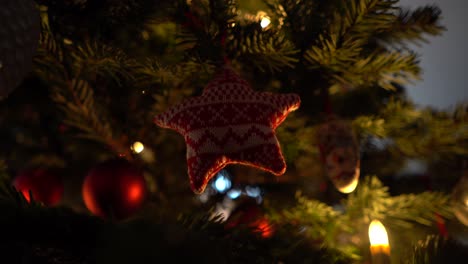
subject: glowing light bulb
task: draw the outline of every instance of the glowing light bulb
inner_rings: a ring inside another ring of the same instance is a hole
[[[215,188],[218,192],[223,193],[227,191],[231,186],[231,182],[227,174],[223,171],[221,171],[218,175],[213,184],[214,190]]]
[[[73,44],[73,41],[67,38],[64,38],[63,40],[64,44],[69,45]]]
[[[144,40],[148,40],[150,36],[148,31],[144,30],[146,31],[143,31],[142,30],[141,35]]]
[[[144,150],[144,146],[141,142],[137,141],[136,143],[135,141],[131,147],[132,151],[138,154],[139,153],[140,153]]]
[[[237,189],[232,189],[228,191],[227,196],[232,199],[233,199],[233,200],[238,198],[241,194],[242,193],[241,190]]]
[[[269,26],[271,22],[270,18],[268,16],[264,16],[261,20],[260,25],[262,28],[265,28]]]
[[[370,243],[372,246],[377,245],[389,245],[387,233],[385,228],[381,222],[377,220],[373,220],[369,226],[369,235]]]
[[[353,179],[349,184],[339,188],[338,189],[340,192],[348,194],[349,193],[353,192],[356,188],[358,184],[359,180],[360,170],[359,168],[356,168],[355,171],[353,178]]]
[[[227,189],[230,184],[229,180],[224,177],[219,177],[215,182],[215,187],[219,192],[223,192]]]
[[[372,259],[371,263],[376,264],[391,264],[390,253],[390,248],[388,240],[387,232],[385,228],[381,222],[377,220],[373,220],[369,226],[369,230],[370,250]]]
[[[246,192],[248,196],[255,198],[255,197],[259,197],[261,193],[261,191],[259,187],[251,186],[247,186],[246,188]]]

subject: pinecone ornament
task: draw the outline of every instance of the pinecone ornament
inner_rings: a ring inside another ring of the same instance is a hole
[[[40,14],[33,0],[2,0],[0,11],[0,100],[6,98],[21,82],[28,72],[32,70],[33,57],[37,48],[40,32]]]
[[[326,173],[328,177],[339,191],[343,193],[351,193],[357,187],[360,173],[360,162],[359,147],[355,135],[353,134],[351,126],[345,121],[341,120],[332,120],[319,127],[317,135],[321,159],[325,166]]]

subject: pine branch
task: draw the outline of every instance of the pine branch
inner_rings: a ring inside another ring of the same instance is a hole
[[[168,66],[154,59],[133,65],[136,66],[130,70],[135,79],[133,85],[142,89],[147,93],[151,93],[154,100],[153,109],[148,113],[152,114],[162,112],[170,106],[175,104],[192,95],[201,87],[205,86],[216,70],[216,66],[209,61],[200,62],[202,61],[189,60],[184,62],[180,62],[175,65]]]
[[[426,35],[439,35],[447,29],[440,24],[441,16],[441,11],[439,7],[432,5],[429,6],[421,7],[415,10],[401,9],[398,10],[397,18],[391,27],[384,31],[376,34],[376,38],[380,39],[391,45],[399,44],[403,44],[406,42],[420,43],[421,42],[427,42]]]
[[[157,87],[158,89],[156,93],[161,94],[171,89],[175,89],[191,79],[192,86],[195,86],[199,83],[204,84],[207,79],[215,72],[215,65],[209,61],[189,60],[172,65],[167,65],[155,59],[149,59],[141,63],[135,64],[131,70],[132,74],[135,78],[133,85],[137,87],[145,88],[152,87]],[[197,82],[192,81],[195,77],[199,78]]]
[[[373,32],[380,32],[388,29],[392,24],[394,17],[392,11],[396,9],[394,6],[399,0],[354,0],[352,1],[343,1],[343,7],[336,14],[335,12],[334,23],[330,26],[336,28],[332,31],[338,32],[343,39],[353,38],[357,41],[366,41]]]
[[[369,86],[376,84],[387,89],[394,89],[394,84],[406,84],[411,80],[418,79],[420,70],[417,64],[418,62],[414,54],[401,52],[389,52],[382,48],[372,48],[373,52],[369,54],[368,46],[372,43],[372,35],[391,29],[396,18],[393,13],[395,9],[394,4],[398,1],[366,0],[346,1],[342,9],[336,11],[328,29],[317,38],[317,42],[306,51],[305,58],[311,68],[324,70],[333,80],[330,84],[338,88],[349,87]]]
[[[262,238],[253,228],[239,226],[234,229],[227,228],[223,223],[211,221],[205,212],[189,213],[176,218],[163,214],[157,217],[135,218],[116,224],[110,221],[104,221],[94,216],[78,213],[70,209],[59,207],[50,208],[46,207],[19,206],[14,203],[4,203],[0,201],[0,208],[6,217],[0,217],[0,224],[2,235],[9,243],[6,248],[14,251],[3,252],[3,259],[15,259],[8,263],[17,263],[17,259],[26,255],[35,262],[44,262],[44,255],[57,262],[65,256],[77,263],[156,263],[162,259],[170,259],[176,263],[183,263],[195,260],[204,263],[274,263],[280,260],[289,263],[350,263],[350,260],[335,250],[311,245],[287,225],[278,227],[269,239]],[[42,251],[40,256],[32,250],[38,248]],[[15,254],[20,248],[22,256]],[[158,250],[150,250],[149,246],[158,248]],[[207,248],[211,249],[210,254],[205,253]],[[125,250],[114,250],[117,248],[125,248]],[[2,250],[7,245],[2,244]]]
[[[307,231],[310,236],[314,238],[319,238],[326,237],[333,229],[337,228],[338,223],[337,223],[340,213],[336,211],[331,207],[319,201],[307,199],[299,192],[296,193],[297,204],[293,209],[283,211],[281,214],[271,214],[270,219],[276,222],[296,223],[298,224],[307,226]]]
[[[234,58],[244,63],[253,65],[262,71],[279,72],[282,68],[287,67],[292,68],[294,64],[298,61],[295,57],[297,51],[292,43],[283,35],[278,32],[264,31],[256,24],[250,26],[250,29],[245,30],[238,28],[233,34],[233,39],[229,40],[227,48]],[[256,27],[257,29],[251,27]]]
[[[55,82],[65,79],[66,75],[66,71],[63,65],[63,42],[58,42],[55,38],[51,31],[49,24],[48,16],[47,12],[41,11],[41,32],[39,40],[39,44],[36,55],[34,59],[35,66],[34,68],[34,72],[43,79],[48,80]]]
[[[378,179],[377,177],[365,177],[360,183],[356,191],[350,194],[346,202],[346,213],[350,219],[364,219],[365,222],[369,223],[374,219],[383,219],[386,212],[386,201],[391,199],[388,191],[388,187],[384,186]]]
[[[178,10],[171,16],[175,22],[181,26],[177,38],[178,45],[186,48],[185,53],[190,56],[201,58],[202,60],[221,61],[224,52],[223,41],[227,36],[229,27],[233,24],[236,13],[236,1],[210,0],[205,0],[183,1],[179,0],[176,5]]]
[[[135,80],[134,85],[137,87],[141,87],[143,88],[155,86],[158,87],[166,85],[171,85],[176,81],[176,77],[172,71],[167,67],[163,66],[159,61],[154,59],[152,60],[149,59],[142,63],[135,64],[135,66],[132,70],[134,77],[135,75]]]
[[[391,196],[386,186],[375,177],[362,177],[360,183],[355,192],[351,193],[344,202],[344,211],[338,210],[316,200],[297,195],[297,205],[293,208],[284,210],[280,213],[271,210],[270,215],[271,220],[279,224],[291,223],[304,228],[306,235],[322,244],[335,248],[351,257],[356,257],[356,250],[359,245],[353,245],[352,236],[360,236],[363,232],[367,232],[368,225],[374,219],[380,219],[387,225],[398,230],[407,230],[413,228],[416,224],[420,226],[432,226],[435,221],[435,214],[448,218],[452,217],[449,204],[449,196],[440,193],[428,192],[417,194]],[[350,237],[348,243],[343,243],[344,237]]]
[[[225,30],[233,20],[236,16],[237,4],[235,0],[209,0],[210,14],[211,17],[215,23],[219,26],[221,30]]]
[[[129,150],[118,140],[114,139],[110,124],[103,118],[99,116],[98,112],[102,112],[94,101],[94,92],[90,84],[86,79],[95,79],[97,74],[113,77],[117,81],[124,76],[128,62],[121,51],[111,48],[88,43],[83,47],[75,47],[70,40],[63,39],[59,42],[52,33],[48,24],[47,15],[43,13],[42,20],[42,32],[40,40],[39,54],[35,59],[36,64],[35,71],[38,76],[50,84],[51,88],[51,97],[66,115],[64,123],[82,132],[76,136],[99,142],[110,147],[115,152],[124,154],[130,158]]]
[[[132,79],[126,68],[133,63],[133,62],[128,59],[124,53],[116,48],[104,45],[106,44],[96,42],[92,43],[87,42],[82,45],[72,48],[70,54],[75,72],[80,72],[84,79],[94,79],[98,76],[105,76],[106,78],[110,78],[118,83],[120,83],[122,79]]]
[[[99,38],[103,41],[115,41],[124,31],[142,28],[144,24],[155,17],[167,16],[167,12],[174,5],[173,1],[163,0],[156,1],[150,0],[123,0],[119,1],[107,0],[69,0],[65,1],[47,0],[42,0],[40,4],[47,6],[51,15],[50,18],[54,32],[62,36],[68,36],[76,40],[80,40],[89,39],[90,36]]]
[[[363,46],[367,44],[372,33],[381,31],[390,27],[393,19],[390,13],[394,8],[393,5],[398,1],[368,0],[358,0],[354,1],[344,1],[343,8],[335,12],[327,30],[323,34],[319,36],[316,43],[306,52],[306,59],[310,62],[313,67],[318,65],[327,66],[332,66],[338,63],[354,62],[361,53]],[[328,55],[321,56],[324,53]]]
[[[7,172],[7,166],[4,160],[0,159],[0,207],[5,204],[14,204],[15,206],[19,206],[25,208],[33,208],[42,207],[43,205],[35,200],[31,191],[29,193],[30,201],[26,200],[25,196],[14,187],[12,185],[12,180],[11,176]],[[4,215],[6,213],[3,211]]]
[[[449,196],[441,193],[433,192],[425,192],[418,194],[408,194],[392,197],[386,205],[386,211],[385,213],[387,222],[391,225],[407,228],[411,228],[414,223],[431,227],[434,223],[436,213],[445,218],[451,218],[452,216],[450,206]]]
[[[380,219],[385,220],[387,224],[393,226],[401,228],[411,228],[416,223],[427,226],[432,226],[434,222],[435,213],[447,218],[451,217],[449,201],[449,196],[435,192],[426,192],[419,194],[409,194],[390,197],[388,191],[388,187],[384,186],[375,176],[369,178],[365,178],[358,190],[350,195],[347,201],[347,213],[351,219],[357,217],[361,217],[369,222],[373,219]]]
[[[433,235],[429,235],[423,240],[419,241],[413,245],[412,253],[407,257],[404,263],[409,264],[431,264],[454,263],[464,263],[464,262],[468,256],[468,250],[467,246],[452,238],[444,238],[439,236]]]
[[[342,68],[340,65],[356,61],[356,58],[362,53],[362,42],[354,41],[353,39],[341,41],[341,36],[336,32],[331,31],[319,36],[317,40],[317,44],[315,44],[308,49],[305,54],[305,58],[310,64],[310,68],[318,68],[322,67],[328,70],[338,71]]]
[[[420,68],[418,64],[417,56],[413,53],[403,52],[394,52],[388,53],[374,53],[365,58],[358,60],[347,67],[339,67],[345,69],[331,76],[342,86],[349,87],[371,86],[372,84],[376,84],[384,89],[395,90],[395,85],[402,85],[410,83],[411,80],[416,80],[420,78]]]
[[[94,99],[94,93],[92,88],[87,81],[79,79],[66,80],[63,86],[55,88],[51,96],[54,101],[58,104],[66,116],[64,123],[69,126],[77,129],[82,132],[76,137],[92,140],[100,143],[109,146],[112,151],[119,154],[124,153],[127,157],[131,157],[128,148],[122,144],[123,143],[115,139],[110,125],[105,119],[98,115],[98,111]]]
[[[468,110],[462,105],[458,107],[452,117],[444,113],[438,113],[431,109],[421,110],[417,110],[414,106],[397,101],[391,101],[379,115],[373,116],[363,116],[356,119],[354,123],[357,130],[362,134],[368,134],[387,139],[393,143],[388,146],[394,151],[394,155],[405,155],[409,157],[429,158],[434,159],[456,155],[468,155],[468,128],[466,124]]]
[[[274,19],[278,21],[278,26],[282,28],[294,44],[299,50],[300,54],[303,54],[305,50],[309,48],[318,37],[318,36],[329,25],[328,20],[335,10],[334,8],[339,0],[320,1],[300,0],[264,0],[266,6],[270,9],[269,13],[274,14]],[[315,14],[322,14],[320,15],[313,15]]]

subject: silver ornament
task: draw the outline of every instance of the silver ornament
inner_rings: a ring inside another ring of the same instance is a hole
[[[40,32],[40,13],[33,0],[2,0],[0,11],[0,100],[6,98],[22,81],[27,74],[31,71],[33,62],[33,57],[37,49]]]

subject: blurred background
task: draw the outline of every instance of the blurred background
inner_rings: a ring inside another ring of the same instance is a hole
[[[468,2],[459,0],[400,0],[401,6],[414,8],[415,7],[430,4],[437,4],[442,10],[442,24],[446,26],[447,30],[440,36],[434,37],[428,36],[429,43],[425,43],[419,46],[412,46],[421,56],[421,66],[423,70],[422,81],[406,86],[408,95],[420,106],[431,106],[441,110],[449,110],[457,103],[462,103],[468,99],[468,72],[467,70],[468,54],[466,50],[466,43],[468,40],[467,30],[468,18],[465,13],[468,8]]]

